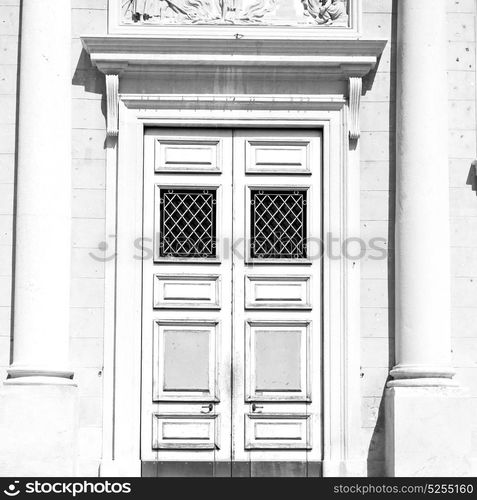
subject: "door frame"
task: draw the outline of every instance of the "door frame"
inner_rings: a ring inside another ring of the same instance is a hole
[[[119,141],[109,137],[107,145],[106,232],[108,248],[105,272],[105,307],[103,413],[103,458],[100,472],[102,476],[141,476],[140,448],[141,418],[141,325],[142,263],[140,259],[139,243],[142,236],[144,145],[144,130],[149,127],[195,127],[321,129],[323,140],[323,236],[331,234],[341,249],[344,241],[360,238],[359,143],[348,136],[349,108],[344,95],[280,96],[279,100],[271,96],[186,95],[132,94],[119,94]],[[361,426],[360,407],[360,261],[347,259],[341,251],[338,258],[323,257],[322,313],[323,343],[322,367],[323,476],[366,476],[366,458],[359,439]]]

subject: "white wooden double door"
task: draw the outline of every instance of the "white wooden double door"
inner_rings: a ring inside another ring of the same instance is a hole
[[[234,464],[245,471],[255,464],[258,476],[267,465],[277,472],[286,464],[309,464],[321,461],[321,160],[321,136],[319,131],[274,129],[150,129],[145,137],[144,214],[144,241],[154,249],[143,261],[142,461],[166,464],[205,463],[219,465]]]

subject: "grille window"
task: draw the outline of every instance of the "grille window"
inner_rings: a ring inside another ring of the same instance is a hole
[[[216,222],[217,194],[216,190],[192,189],[161,189],[160,194],[160,257],[193,258],[216,258]]]
[[[251,257],[258,259],[294,259],[307,257],[306,232],[306,217],[307,191],[284,190],[252,190],[251,195]]]

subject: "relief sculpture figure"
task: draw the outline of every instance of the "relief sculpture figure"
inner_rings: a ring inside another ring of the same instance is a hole
[[[244,24],[253,23],[262,24],[273,23],[280,19],[288,19],[286,15],[291,14],[289,21],[293,20],[293,12],[302,17],[301,23],[315,23],[319,25],[348,26],[347,1],[339,0],[291,0],[248,0],[120,0],[122,4],[122,10],[124,18],[135,23],[144,22],[162,24]],[[302,14],[297,12],[302,9]]]
[[[155,20],[161,23],[176,23],[213,22],[222,18],[222,2],[218,0],[126,0],[125,8],[129,11],[133,21],[137,22],[142,20],[145,21]]]
[[[278,0],[245,0],[241,2],[241,9],[238,13],[238,19],[243,22],[254,22],[258,21],[275,10],[277,6]]]
[[[348,15],[346,6],[343,0],[302,0],[306,12],[313,17],[318,24],[323,25],[348,26]]]

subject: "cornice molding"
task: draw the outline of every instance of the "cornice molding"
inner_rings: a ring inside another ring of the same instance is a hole
[[[386,44],[386,40],[327,39],[251,38],[214,37],[180,38],[149,36],[106,35],[102,36],[82,36],[83,47],[90,55],[92,63],[105,74],[112,73],[123,75],[129,73],[162,71],[168,67],[191,68],[195,71],[209,71],[215,67],[256,67],[265,72],[269,70],[297,70],[316,71],[318,76],[333,79],[347,79],[353,77],[363,77],[374,68]]]
[[[90,55],[92,63],[106,75],[107,106],[107,137],[117,137],[118,131],[119,79],[129,74],[143,77],[148,74],[167,73],[175,74],[179,68],[182,74],[189,71],[195,74],[213,72],[218,68],[242,68],[259,73],[273,80],[281,75],[308,76],[317,80],[346,81],[349,86],[349,134],[351,140],[358,140],[360,135],[360,105],[362,89],[362,78],[375,68],[386,44],[384,40],[317,39],[253,38],[240,39],[203,37],[195,38],[144,36],[107,35],[103,36],[83,36],[82,41],[85,49]],[[287,105],[290,109],[322,108],[334,109],[342,103],[326,96],[288,97],[273,96],[263,97],[263,102],[257,103],[257,96],[204,96],[197,100],[197,96],[189,96],[190,100],[186,104],[187,96],[181,95],[179,104],[173,96],[132,95],[120,97],[127,105],[154,108],[190,105],[214,108],[216,106],[247,107],[247,101],[252,97],[255,106],[271,109]]]
[[[295,95],[283,95],[279,96],[265,95],[256,95],[252,96],[244,95],[209,94],[193,95],[133,94],[121,94],[121,100],[129,109],[185,109],[189,107],[196,109],[218,110],[222,108],[244,110],[253,105],[253,109],[276,110],[341,110],[346,103],[344,96],[328,95],[303,96]]]

